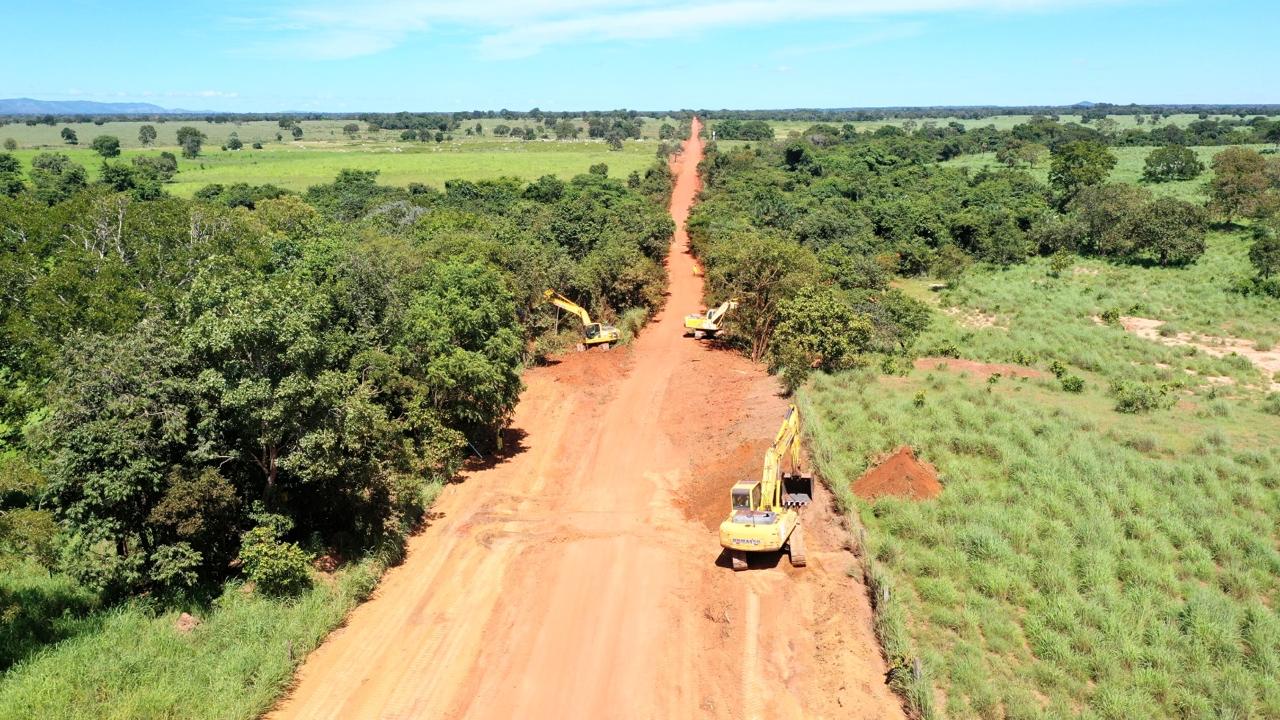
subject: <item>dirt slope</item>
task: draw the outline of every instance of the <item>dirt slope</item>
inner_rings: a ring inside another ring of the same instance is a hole
[[[777,557],[764,558],[752,571],[735,574],[720,556],[713,518],[725,510],[729,481],[759,472],[760,452],[786,410],[774,381],[747,360],[682,336],[682,316],[701,307],[701,285],[682,229],[672,241],[670,298],[665,309],[629,349],[575,354],[552,366],[532,369],[513,423],[519,449],[497,465],[470,473],[441,496],[433,524],[411,540],[407,561],[389,572],[374,595],[304,663],[296,688],[271,718],[901,718],[896,699],[883,684],[884,666],[874,641],[864,589],[844,574],[852,563],[824,492],[809,513],[809,567],[798,572]],[[696,131],[680,158],[672,213],[680,227],[697,193],[696,167],[703,152]]]

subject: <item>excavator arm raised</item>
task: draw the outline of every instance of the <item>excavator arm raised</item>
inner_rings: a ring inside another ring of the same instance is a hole
[[[620,339],[620,334],[616,327],[598,322],[593,322],[587,310],[551,288],[544,291],[544,300],[578,317],[582,323],[585,337],[584,346],[602,347],[606,350]]]
[[[544,293],[544,300],[579,317],[584,326],[590,325],[592,322],[588,311],[552,289],[547,289]]]

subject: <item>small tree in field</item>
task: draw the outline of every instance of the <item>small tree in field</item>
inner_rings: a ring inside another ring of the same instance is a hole
[[[157,131],[153,125],[148,124],[140,127],[138,135],[139,142],[144,146],[149,146],[153,144],[157,138]]]
[[[5,138],[3,147],[7,151],[12,151],[17,149],[18,145],[15,139],[11,138]]]
[[[353,140],[358,135],[359,131],[359,125],[355,123],[348,123],[343,126],[343,133]]]
[[[183,157],[192,158],[199,156],[203,143],[206,138],[205,134],[200,131],[196,128],[191,126],[183,126],[177,130],[177,142],[181,146]]]
[[[1158,183],[1176,180],[1192,180],[1204,171],[1205,166],[1190,149],[1175,144],[1151,151],[1146,158],[1142,180],[1149,182]]]
[[[71,145],[78,145],[78,138],[76,133],[71,127],[64,127],[61,131],[60,136],[65,143]]]
[[[294,140],[300,140],[303,136],[303,128],[299,125],[293,125],[290,132]]]
[[[116,157],[120,155],[120,143],[119,139],[113,136],[105,135],[101,135],[94,138],[91,144],[91,148],[101,156],[105,158]]]

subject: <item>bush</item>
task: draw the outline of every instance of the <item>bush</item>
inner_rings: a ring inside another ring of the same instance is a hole
[[[280,537],[293,523],[283,516],[258,513],[258,518],[262,524],[243,535],[240,556],[248,578],[254,582],[259,590],[268,595],[294,595],[310,586],[309,566],[310,556],[295,543],[282,541]]]
[[[620,336],[620,342],[625,344],[633,341],[638,335],[648,319],[648,310],[644,308],[632,308],[623,312],[617,324]]]
[[[1085,383],[1081,377],[1074,375],[1068,375],[1060,378],[1062,389],[1067,392],[1074,393],[1082,393]]]
[[[1263,399],[1261,409],[1265,412],[1269,414],[1280,416],[1280,392],[1271,392]]]
[[[1116,400],[1115,410],[1126,413],[1141,413],[1159,409],[1163,409],[1172,405],[1172,398],[1167,387],[1154,387],[1143,383],[1127,381],[1115,381],[1110,388],[1110,393]]]
[[[1175,145],[1171,145],[1151,151],[1146,158],[1142,179],[1147,182],[1159,183],[1177,180],[1191,180],[1201,174],[1205,168],[1194,152],[1185,147]]]

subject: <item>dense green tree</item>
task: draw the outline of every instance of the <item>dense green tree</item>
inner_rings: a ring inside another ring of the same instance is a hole
[[[1156,183],[1178,180],[1191,180],[1203,172],[1205,167],[1192,150],[1181,146],[1169,145],[1152,151],[1146,158],[1142,177],[1144,181]]]
[[[193,158],[198,156],[202,148],[203,142],[207,139],[206,135],[194,127],[190,126],[183,126],[177,130],[177,143],[181,147],[183,156],[189,158]]]
[[[576,123],[568,119],[562,119],[556,123],[554,132],[557,139],[560,140],[577,139],[580,131]]]
[[[17,158],[13,155],[8,153],[0,153],[0,195],[12,197],[17,195],[26,187],[23,179],[21,165]]]
[[[1230,222],[1234,218],[1240,216],[1255,216],[1264,204],[1265,194],[1272,183],[1267,176],[1266,159],[1254,149],[1231,147],[1215,155],[1212,161],[1214,176],[1209,182],[1210,208]]]
[[[328,185],[313,186],[307,190],[306,197],[317,209],[335,219],[342,220],[353,220],[361,217],[377,204],[402,196],[402,192],[394,188],[376,185],[378,170],[357,170],[345,169],[340,171],[334,182]]]
[[[167,182],[179,171],[176,157],[170,152],[165,151],[156,156],[135,156],[132,160],[133,167],[145,178],[159,182]]]
[[[752,359],[759,360],[766,356],[777,323],[781,302],[795,294],[800,288],[811,283],[818,269],[817,261],[808,250],[786,240],[756,233],[748,233],[730,242],[718,243],[711,248],[706,257],[710,290],[716,297],[738,297],[739,307],[733,320],[734,332],[747,344]]]
[[[188,361],[171,327],[159,322],[145,322],[124,337],[82,337],[65,348],[53,394],[54,399],[46,431],[51,445],[47,493],[57,518],[69,528],[62,566],[86,583],[96,588],[122,590],[141,586],[150,582],[156,554],[163,546],[148,527],[149,515],[165,494],[166,480],[172,468],[183,463],[191,447],[195,396],[186,369]]]
[[[67,155],[59,153],[40,153],[33,158],[30,176],[36,197],[47,204],[52,205],[67,199],[87,186],[87,174],[83,166],[72,162]]]
[[[18,145],[16,140],[12,138],[5,138],[3,146],[6,151],[13,151],[17,149]]]
[[[243,149],[243,141],[239,138],[237,134],[233,132],[228,138],[226,146],[226,149],[232,151],[237,151]]]
[[[1208,225],[1208,214],[1202,207],[1174,198],[1160,197],[1144,206],[1129,228],[1137,254],[1153,257],[1159,265],[1184,265],[1196,261],[1205,251]]]
[[[1103,144],[1093,141],[1075,141],[1057,148],[1053,151],[1049,179],[1050,185],[1068,200],[1083,188],[1098,185],[1104,182],[1116,164],[1116,158]]]
[[[343,126],[342,131],[348,138],[353,139],[359,134],[359,125],[353,122],[351,123],[347,123]]]
[[[93,139],[90,147],[102,157],[107,158],[116,157],[120,155],[120,142],[117,137],[106,135],[99,135]]]
[[[145,147],[153,144],[156,140],[158,136],[157,132],[154,126],[146,123],[139,128],[138,137],[139,142]]]
[[[78,138],[76,133],[71,127],[65,127],[60,131],[61,139],[67,144],[74,145],[78,144]]]
[[[793,296],[778,303],[778,318],[769,349],[770,367],[779,373],[789,390],[795,391],[814,369],[829,372],[849,367],[856,362],[859,355],[871,349],[873,329],[869,318],[855,312],[840,294],[832,288],[811,286],[802,288]]]
[[[303,128],[299,125],[295,124],[290,128],[290,133],[294,140],[300,140],[303,136]]]

